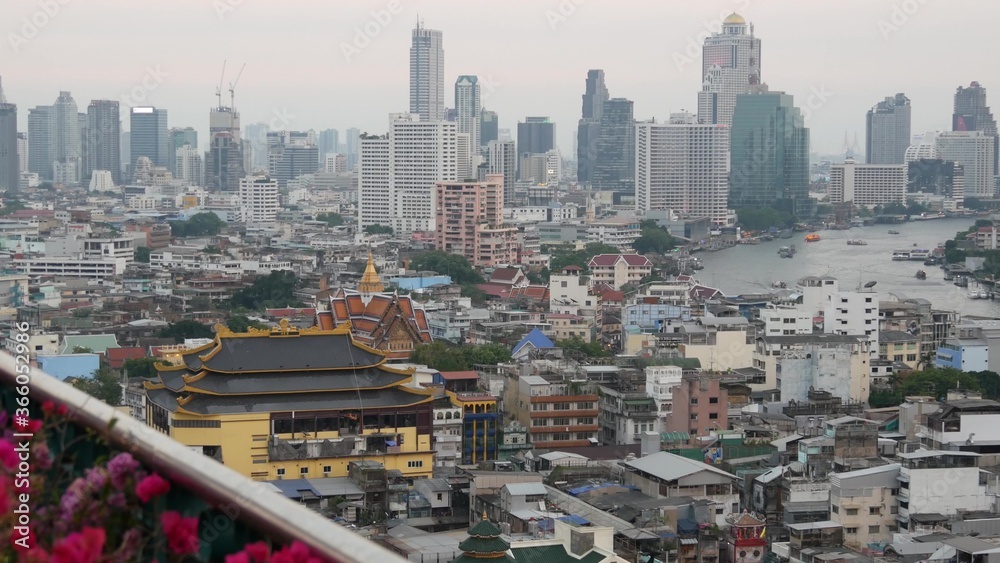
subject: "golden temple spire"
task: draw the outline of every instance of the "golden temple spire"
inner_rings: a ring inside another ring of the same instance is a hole
[[[378,293],[383,293],[384,287],[376,271],[371,250],[369,250],[368,261],[365,271],[357,287],[358,292],[371,294]]]

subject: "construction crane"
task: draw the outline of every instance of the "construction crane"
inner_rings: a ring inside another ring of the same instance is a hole
[[[218,102],[217,107],[222,108],[221,95],[221,90],[224,78],[226,63],[225,59],[222,70],[222,74],[220,77],[220,81],[215,93]]]
[[[244,62],[234,82],[230,83],[229,91],[231,98],[231,107],[233,112],[235,112],[235,104],[234,95],[235,87],[239,80],[246,65]]]

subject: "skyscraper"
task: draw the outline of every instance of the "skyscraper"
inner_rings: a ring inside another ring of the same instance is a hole
[[[28,137],[26,132],[19,132],[17,135],[17,147],[19,163],[19,172],[28,172],[28,160],[29,156],[28,143]]]
[[[339,131],[336,129],[327,129],[320,132],[318,140],[319,158],[321,163],[325,162],[326,157],[332,153],[340,153],[340,148]]]
[[[267,156],[267,134],[270,130],[269,124],[264,123],[248,124],[245,129],[244,141],[245,145],[245,150],[251,153],[250,163],[254,173],[262,170],[266,170],[268,165]]]
[[[209,189],[228,191],[237,190],[239,179],[245,176],[243,148],[240,123],[240,114],[231,106],[217,106],[210,111],[210,146],[205,159],[206,176],[205,181]]]
[[[175,157],[175,167],[174,178],[187,181],[190,185],[199,186],[204,186],[204,171],[202,158],[197,148],[189,144],[185,144],[176,150]]]
[[[614,98],[604,102],[600,123],[600,131],[591,183],[594,188],[600,190],[607,190],[634,195],[635,191],[635,135],[633,109],[633,101],[622,98]]]
[[[53,107],[53,179],[57,182],[69,184],[78,184],[81,179],[82,164],[81,159],[81,142],[80,123],[77,105],[69,91],[61,91]]]
[[[38,106],[29,110],[28,124],[29,161],[28,166],[29,172],[36,173],[41,181],[52,181],[53,177],[54,133],[54,108],[50,106]]]
[[[993,169],[1000,169],[1000,162],[998,158],[1000,154],[1000,139],[996,122],[987,103],[986,96],[986,89],[980,86],[979,82],[972,82],[968,88],[958,87],[954,98],[953,131],[981,131],[986,135],[994,138]]]
[[[167,110],[147,107],[132,107],[130,115],[130,155],[131,169],[134,175],[136,159],[143,156],[149,158],[153,165],[165,167],[169,164],[168,152],[169,148],[169,143],[167,121]]]
[[[15,104],[7,103],[0,87],[0,189],[10,194],[17,191],[19,184],[19,163],[17,121],[17,108]]]
[[[604,70],[588,70],[586,82],[586,90],[582,97],[582,117],[578,125],[577,144],[577,180],[581,183],[588,183],[592,181],[597,152],[600,133],[600,122],[605,102],[609,100],[609,93],[606,87],[604,77]]]
[[[458,78],[455,84],[455,102],[457,130],[459,134],[468,134],[470,138],[470,161],[468,165],[468,170],[475,170],[479,163],[479,156],[481,149],[481,110],[480,86],[476,76],[463,75]]]
[[[910,146],[911,134],[911,110],[910,101],[904,94],[900,93],[892,97],[887,97],[867,112],[866,120],[866,163],[871,164],[903,164],[906,150]]]
[[[345,150],[347,158],[347,163],[349,171],[354,171],[359,161],[360,155],[360,139],[361,131],[357,128],[352,127],[347,129],[345,143]]]
[[[526,117],[525,122],[519,122],[517,126],[517,151],[522,157],[527,154],[541,154],[546,153],[556,148],[556,130],[555,123],[551,122],[548,117]]]
[[[698,117],[701,122],[707,123],[731,125],[737,96],[747,93],[750,87],[761,83],[760,67],[761,45],[760,40],[754,36],[752,24],[748,25],[742,17],[734,13],[723,21],[721,33],[713,34],[705,39],[703,49],[702,73],[703,81],[702,91],[698,95]]]
[[[481,135],[481,150],[485,151],[488,147],[490,142],[498,139],[498,117],[496,112],[484,109],[483,108],[480,119]]]
[[[87,109],[87,159],[84,176],[89,179],[95,170],[108,170],[115,185],[121,185],[121,151],[120,147],[121,131],[120,106],[118,101],[110,100],[92,100]]]
[[[738,96],[731,127],[730,157],[730,186],[729,207],[738,210],[747,207],[776,207],[803,217],[813,213],[812,201],[808,198],[809,178],[809,133],[800,110],[794,106],[793,97],[782,92],[767,92],[765,87],[754,93]]]
[[[487,150],[487,174],[493,175],[500,174],[504,176],[504,202],[514,202],[514,189],[518,160],[516,146],[512,140],[502,141],[494,140],[489,143]]]
[[[268,133],[268,169],[270,178],[280,187],[285,188],[289,181],[302,175],[315,173],[319,168],[319,149],[314,141],[316,136],[306,132],[290,131]]]
[[[981,131],[953,131],[951,132],[941,132],[936,138],[936,156],[943,160],[953,162],[963,167],[964,197],[991,199],[995,197],[996,191],[994,179],[996,172],[994,157],[996,137]]]
[[[389,135],[361,137],[358,207],[360,227],[376,224],[391,226],[397,235],[435,230],[434,189],[436,182],[457,181],[457,127],[455,123],[442,121],[430,122],[411,114],[391,114]]]
[[[430,121],[439,121],[444,119],[444,53],[441,31],[430,30],[423,27],[421,21],[412,32],[410,55],[410,96],[409,113],[419,115],[420,119]]]
[[[689,113],[671,114],[668,123],[636,123],[636,211],[668,210],[697,217],[709,217],[714,225],[726,226],[728,221],[729,127],[698,123],[696,117]]]

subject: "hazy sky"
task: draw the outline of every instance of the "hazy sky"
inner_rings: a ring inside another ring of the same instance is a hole
[[[91,99],[109,98],[168,108],[170,127],[195,126],[202,149],[224,59],[229,60],[223,98],[228,106],[228,86],[242,62],[248,63],[235,92],[243,123],[268,122],[280,129],[341,129],[353,126],[374,133],[385,133],[388,113],[408,110],[408,56],[411,30],[419,15],[427,28],[444,31],[446,106],[454,105],[453,83],[459,74],[476,74],[484,84],[484,106],[498,112],[501,128],[513,129],[526,116],[548,115],[556,122],[560,147],[567,155],[572,149],[587,69],[604,68],[611,96],[634,99],[636,119],[665,118],[671,112],[696,109],[702,38],[733,10],[751,21],[762,42],[762,77],[771,89],[793,93],[797,106],[813,105],[808,119],[814,151],[840,152],[846,132],[863,147],[865,111],[886,96],[905,91],[913,103],[913,133],[949,128],[954,88],[979,80],[995,105],[1000,97],[1000,75],[994,58],[1000,43],[990,22],[1000,20],[1000,2],[981,0],[838,0],[834,2],[791,0],[376,0],[54,0],[5,1],[0,73],[8,100],[19,105],[19,130],[27,130],[27,108],[54,103],[60,90],[70,90],[82,112]],[[392,16],[386,25],[375,22],[373,10]],[[366,25],[370,35],[356,39]]]

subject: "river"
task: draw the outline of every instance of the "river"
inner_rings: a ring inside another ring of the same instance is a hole
[[[943,272],[939,266],[925,266],[919,261],[891,261],[893,250],[920,248],[931,250],[975,223],[973,217],[912,222],[898,225],[879,225],[841,230],[824,230],[816,232],[821,236],[821,241],[809,243],[804,242],[806,233],[796,233],[792,239],[780,239],[755,245],[740,245],[716,252],[697,253],[705,267],[694,274],[703,284],[717,288],[729,295],[770,291],[773,281],[784,281],[791,289],[801,277],[829,275],[836,277],[844,290],[870,281],[877,281],[875,288],[885,300],[889,294],[929,300],[935,309],[957,311],[964,315],[1000,317],[1000,300],[968,299],[968,288],[960,288],[943,279]],[[781,246],[795,244],[797,254],[791,259],[780,258],[776,252]],[[867,246],[847,246],[848,239],[861,239],[867,242]],[[918,269],[927,272],[927,280],[918,280],[915,276]],[[900,231],[899,235],[888,235],[889,230]]]

